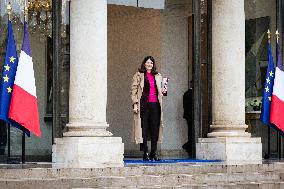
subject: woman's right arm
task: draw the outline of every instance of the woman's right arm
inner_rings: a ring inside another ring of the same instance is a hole
[[[137,107],[138,102],[139,98],[138,100],[138,96],[139,80],[138,73],[136,73],[133,77],[132,81],[131,90],[131,95],[132,103],[134,111],[138,111],[138,105]]]
[[[138,103],[138,90],[139,84],[138,77],[138,73],[136,73],[133,77],[132,81],[131,90],[131,94],[132,102],[133,104]]]

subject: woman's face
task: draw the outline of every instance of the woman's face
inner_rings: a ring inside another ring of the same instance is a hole
[[[147,71],[151,71],[153,67],[153,63],[149,58],[145,63],[145,67]]]

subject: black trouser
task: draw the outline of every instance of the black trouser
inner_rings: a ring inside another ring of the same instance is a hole
[[[190,155],[188,156],[192,156],[194,147],[193,140],[194,142],[194,128],[193,124],[192,119],[188,118],[185,118],[187,122],[188,128],[188,141],[181,147]]]
[[[147,140],[150,136],[151,142],[151,152],[156,152],[157,148],[157,143],[159,136],[160,121],[161,113],[161,108],[159,103],[157,102],[148,102],[145,106],[143,112],[141,112],[141,122],[142,130],[143,144],[143,148],[144,152],[148,152]]]

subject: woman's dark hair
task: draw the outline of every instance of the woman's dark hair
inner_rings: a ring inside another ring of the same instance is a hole
[[[138,70],[140,73],[146,73],[147,70],[146,69],[145,65],[146,61],[150,59],[153,63],[153,67],[151,71],[151,73],[155,75],[158,74],[157,69],[155,62],[155,59],[151,56],[146,56],[143,60],[141,66]]]

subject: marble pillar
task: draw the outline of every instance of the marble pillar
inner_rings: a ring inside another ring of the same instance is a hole
[[[252,163],[257,162],[261,162],[262,156],[262,146],[260,138],[251,138],[250,133],[246,132],[247,125],[245,123],[245,23],[244,0],[213,0],[212,3],[212,119],[211,131],[208,135],[209,138],[199,138],[197,145],[197,158],[204,159],[218,159],[223,160],[229,163],[242,163],[247,162]]]
[[[106,121],[107,85],[107,0],[71,0],[70,21],[70,80],[69,103],[69,122],[67,125],[68,132],[63,133],[63,138],[59,138],[55,139],[55,145],[53,145],[53,161],[58,165],[66,167],[108,167],[123,166],[123,158],[124,146],[120,137],[112,137],[112,133],[107,131],[108,125]]]

